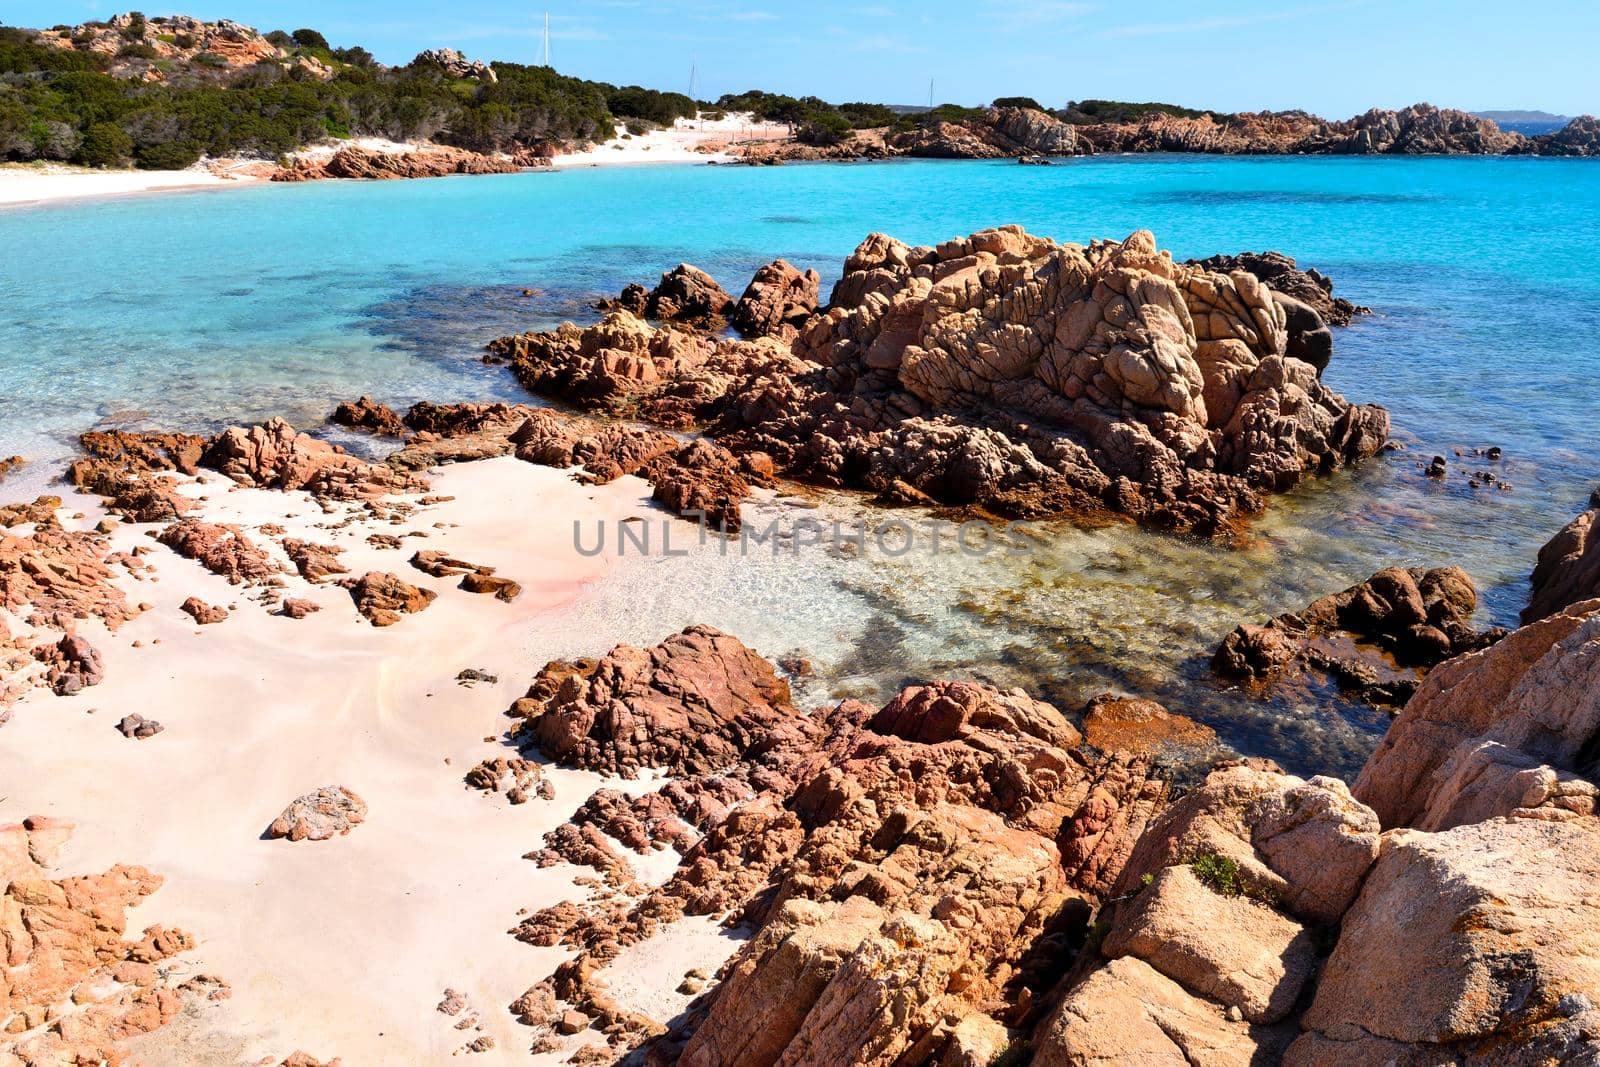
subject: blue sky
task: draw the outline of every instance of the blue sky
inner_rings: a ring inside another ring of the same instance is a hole
[[[1592,48],[1600,33],[1600,4],[1593,0],[1553,0],[1515,5],[1468,0],[1238,0],[1224,5],[1184,0],[854,0],[584,0],[458,0],[444,5],[435,0],[197,0],[179,9],[202,18],[228,17],[262,28],[319,28],[335,45],[363,44],[385,62],[403,62],[424,47],[450,45],[480,58],[538,61],[544,10],[550,11],[553,64],[565,74],[686,91],[693,66],[702,98],[754,87],[843,100],[925,103],[931,77],[936,99],[978,105],[999,95],[1026,94],[1050,106],[1085,97],[1164,101],[1228,111],[1299,107],[1342,118],[1371,106],[1397,107],[1422,100],[1470,109],[1537,108],[1568,114],[1600,112],[1600,75]],[[108,16],[124,6],[95,0],[2,0],[0,17],[6,24],[39,26]]]

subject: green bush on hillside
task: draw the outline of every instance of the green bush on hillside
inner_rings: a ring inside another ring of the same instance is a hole
[[[133,139],[118,125],[108,122],[101,122],[90,126],[83,136],[75,157],[76,162],[93,167],[115,167],[124,165],[133,151]]]
[[[1134,122],[1146,114],[1157,113],[1184,118],[1198,118],[1211,113],[1175,105],[1155,102],[1135,103],[1092,99],[1070,102],[1058,115],[1067,122],[1079,125]]]
[[[1034,98],[1025,96],[996,97],[991,106],[995,108],[1025,108],[1042,111],[1046,110]]]

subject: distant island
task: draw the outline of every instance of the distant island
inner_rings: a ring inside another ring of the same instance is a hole
[[[1502,125],[1509,123],[1545,123],[1561,126],[1573,121],[1571,117],[1538,110],[1493,110],[1471,112],[1475,116],[1488,119]]]
[[[129,12],[107,20],[39,29],[0,28],[0,160],[173,172],[203,166],[218,174],[280,179],[409,177],[502,172],[549,165],[551,159],[587,153],[595,163],[717,157],[717,161],[770,164],[796,160],[883,158],[1018,158],[1027,161],[1102,153],[1600,155],[1600,123],[1588,116],[1541,129],[1502,129],[1499,116],[1544,115],[1539,112],[1470,113],[1420,104],[1398,111],[1375,109],[1346,120],[1327,120],[1304,111],[1226,114],[1165,103],[1080,100],[1055,109],[1026,96],[1001,96],[982,108],[951,104],[919,108],[752,91],[706,100],[635,85],[621,86],[563,75],[548,67],[469,59],[453,49],[429,49],[404,66],[387,67],[361,46],[334,46],[316,29],[258,31],[238,23]],[[658,142],[636,142],[662,132],[672,136],[651,156]],[[614,150],[592,159],[597,144]]]

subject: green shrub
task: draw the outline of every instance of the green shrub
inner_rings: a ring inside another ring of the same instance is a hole
[[[306,28],[296,29],[290,36],[294,44],[302,48],[319,50],[330,51],[330,46],[328,41],[320,32]]]
[[[139,148],[135,154],[136,165],[142,169],[163,170],[180,170],[190,167],[198,161],[202,154],[202,147],[193,141],[178,141],[151,145]]]
[[[990,1061],[990,1067],[1025,1067],[1030,1062],[1032,1054],[1031,1045],[1027,1038],[1009,1041],[1003,1049]]]
[[[1109,932],[1110,924],[1106,919],[1097,919],[1088,926],[1082,952],[1087,955],[1094,955],[1099,952],[1105,938]]]
[[[213,68],[223,68],[229,66],[228,61],[222,56],[212,51],[202,51],[192,56],[192,61],[197,64]]]
[[[123,45],[117,52],[117,59],[142,59],[152,61],[158,59],[158,53],[153,46],[141,43]]]
[[[1159,102],[1133,103],[1092,99],[1083,101],[1069,102],[1059,116],[1071,124],[1123,123],[1132,122],[1149,113],[1159,113],[1181,118],[1198,118],[1209,113],[1207,112]],[[1227,118],[1218,114],[1216,118]]]
[[[1025,96],[996,97],[991,106],[995,108],[1026,108],[1036,110],[1045,110],[1034,98]]]
[[[184,50],[190,49],[195,46],[196,42],[192,35],[184,33],[175,34],[172,42],[177,47]]]
[[[108,122],[101,122],[90,126],[84,133],[76,154],[75,161],[87,166],[98,167],[111,167],[124,165],[133,149],[133,139],[119,126]]]
[[[825,111],[817,110],[808,113],[796,128],[796,139],[802,143],[820,146],[836,145],[854,136],[851,124],[845,116],[836,111]]]
[[[1241,896],[1274,906],[1278,902],[1277,894],[1271,889],[1257,884],[1241,873],[1236,862],[1230,858],[1212,853],[1198,855],[1190,861],[1190,867],[1201,882],[1213,891],[1225,896]]]
[[[119,31],[126,40],[135,41],[142,39],[146,29],[146,20],[144,14],[137,11],[129,12],[130,23]]]
[[[897,115],[885,105],[861,102],[848,102],[839,105],[838,110],[848,121],[851,127],[857,129],[866,129],[890,126],[896,122]]]

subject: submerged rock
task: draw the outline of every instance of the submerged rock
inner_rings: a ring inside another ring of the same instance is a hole
[[[1242,624],[1223,641],[1212,658],[1213,669],[1223,678],[1265,686],[1311,671],[1324,672],[1372,703],[1403,704],[1412,694],[1422,673],[1451,657],[1492,645],[1505,631],[1478,632],[1470,624],[1477,606],[1477,593],[1469,576],[1458,567],[1429,569],[1388,568],[1344,591],[1317,599],[1302,612],[1282,614],[1263,625]]]

